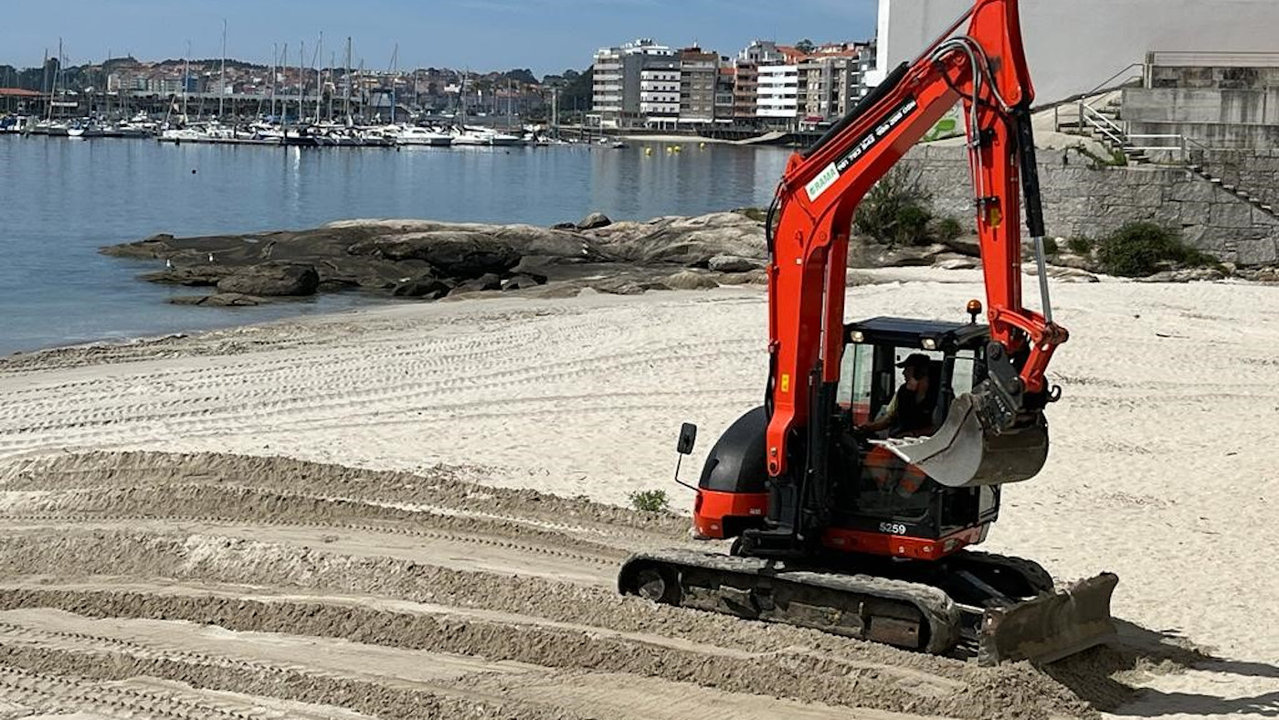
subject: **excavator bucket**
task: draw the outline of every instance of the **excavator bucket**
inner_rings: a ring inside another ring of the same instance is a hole
[[[986,609],[978,636],[978,661],[984,665],[1027,660],[1040,664],[1050,663],[1106,642],[1117,634],[1110,611],[1111,597],[1118,581],[1117,576],[1111,573],[1103,573],[1094,577],[1074,583],[1053,593],[1005,607]]]
[[[945,422],[935,434],[928,437],[870,441],[884,446],[906,462],[919,468],[938,483],[954,488],[1001,484],[1024,480],[1036,475],[1046,462],[1048,447],[1047,425],[1041,414],[1025,426],[996,430],[985,427],[972,394],[964,394],[953,401]]]

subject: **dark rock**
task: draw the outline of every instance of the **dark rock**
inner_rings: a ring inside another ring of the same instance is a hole
[[[892,248],[882,245],[860,245],[850,246],[848,260],[849,267],[863,268],[927,266],[933,264],[937,257],[949,250],[948,246],[939,244],[924,246],[900,246]]]
[[[304,296],[314,294],[319,284],[319,276],[315,269],[308,265],[298,265],[274,263],[267,263],[260,265],[238,268],[234,274],[224,278],[217,283],[218,291],[225,293],[237,293],[259,296]]]
[[[442,276],[464,278],[477,278],[489,273],[505,273],[519,263],[521,256],[510,243],[486,233],[465,231],[443,230],[376,237],[353,244],[347,250],[352,255],[370,255],[396,261],[413,259],[426,261]]]
[[[608,226],[613,223],[605,214],[596,212],[590,214],[577,223],[575,227],[580,230],[590,230]]]
[[[589,287],[599,292],[622,295],[631,295],[642,294],[645,290],[643,286],[631,278],[622,277],[620,278],[608,278],[596,280],[589,283]]]
[[[738,273],[763,268],[765,264],[763,260],[730,255],[718,255],[709,259],[707,265],[709,270],[717,272]]]
[[[540,286],[546,284],[546,277],[520,273],[501,282],[501,290],[517,290]]]
[[[140,277],[148,282],[196,287],[217,285],[219,281],[233,273],[236,269],[231,267],[205,264],[182,267],[144,274]]]
[[[577,224],[572,222],[562,222],[560,223],[556,223],[550,227],[554,230],[574,230],[578,229]]]
[[[767,284],[768,274],[766,270],[762,269],[741,273],[727,273],[723,274],[718,278],[718,282],[725,285]]]
[[[424,298],[433,300],[441,298],[448,294],[452,288],[449,284],[428,275],[420,278],[405,281],[395,285],[392,291],[393,296],[399,297]]]
[[[452,293],[478,292],[500,290],[502,289],[502,280],[497,274],[489,273],[480,277],[464,281],[460,283],[453,289]]]
[[[660,282],[670,288],[680,290],[691,290],[712,289],[719,286],[714,278],[704,273],[687,270],[669,276]]]
[[[967,256],[976,257],[980,257],[980,243],[977,235],[973,234],[969,234],[949,239],[943,239],[939,242],[950,250]]]
[[[170,298],[169,303],[177,305],[195,305],[213,307],[257,306],[267,301],[263,298],[237,293],[218,293],[213,295],[203,296],[179,296]]]
[[[721,212],[692,218],[676,217],[659,218],[646,223],[619,222],[586,233],[597,246],[616,260],[643,264],[656,263],[676,263],[681,265],[707,267],[711,258],[722,255],[762,259],[766,258],[763,225],[737,213]]]

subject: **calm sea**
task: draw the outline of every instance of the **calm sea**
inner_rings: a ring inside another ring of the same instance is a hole
[[[170,294],[193,292],[139,282],[135,276],[158,266],[98,255],[99,246],[137,240],[162,231],[180,236],[312,227],[336,219],[392,217],[550,225],[601,210],[615,220],[694,214],[767,203],[788,155],[787,151],[685,142],[681,153],[666,153],[661,143],[619,149],[574,147],[491,149],[468,148],[312,149],[198,145],[173,146],[146,140],[45,138],[3,135],[0,146],[0,354],[59,345],[189,331],[346,308],[370,301],[354,294],[320,296],[312,300],[253,308],[199,308],[167,305]]]

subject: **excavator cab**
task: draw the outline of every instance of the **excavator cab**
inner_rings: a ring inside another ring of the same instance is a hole
[[[882,533],[913,538],[950,540],[933,544],[927,552],[906,550],[909,543],[900,544],[903,554],[919,557],[939,557],[947,551],[980,541],[984,527],[998,518],[999,485],[950,487],[938,482],[924,470],[899,457],[885,442],[931,436],[945,425],[956,399],[969,393],[986,378],[985,350],[990,338],[985,325],[880,317],[846,325],[844,350],[836,401],[838,416],[834,425],[840,451],[831,454],[832,528],[823,542],[849,548],[878,541]],[[924,402],[914,427],[906,428],[896,423],[875,434],[857,430],[877,421],[886,422],[896,414],[897,394],[908,372],[925,374]]]

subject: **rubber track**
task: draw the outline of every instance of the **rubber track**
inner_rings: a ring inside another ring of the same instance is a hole
[[[619,591],[626,592],[624,582],[631,570],[646,562],[721,573],[726,577],[767,577],[771,579],[826,590],[887,600],[908,605],[917,610],[927,622],[929,630],[927,644],[922,650],[935,654],[942,654],[953,648],[959,641],[962,621],[961,611],[946,593],[929,585],[863,575],[826,573],[802,569],[790,570],[766,560],[687,550],[664,550],[651,553],[637,553],[627,559],[619,576]]]

